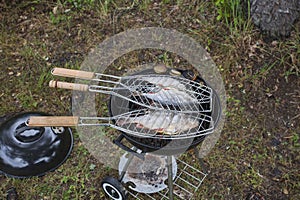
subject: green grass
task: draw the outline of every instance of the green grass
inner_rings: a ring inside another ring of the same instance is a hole
[[[249,29],[250,23],[250,1],[248,0],[244,1],[240,0],[215,0],[215,7],[216,5],[218,15],[217,16],[217,20],[221,21],[221,20],[225,22],[229,29],[232,34],[235,33],[240,30],[245,30]]]

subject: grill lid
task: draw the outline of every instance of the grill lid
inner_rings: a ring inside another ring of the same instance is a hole
[[[40,176],[49,171],[52,171],[62,164],[67,158],[71,152],[73,141],[72,133],[70,128],[60,127],[29,127],[25,124],[30,116],[44,116],[44,113],[32,112],[18,114],[4,122],[0,127],[0,171],[9,176],[21,178],[35,176]]]

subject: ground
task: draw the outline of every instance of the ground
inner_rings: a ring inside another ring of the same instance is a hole
[[[206,48],[218,67],[225,84],[227,96],[226,122],[220,139],[214,148],[204,160],[209,169],[210,174],[195,195],[195,199],[283,199],[300,200],[300,158],[299,154],[300,142],[300,82],[299,75],[300,67],[299,23],[295,25],[295,29],[289,38],[279,39],[270,39],[263,35],[248,21],[243,22],[244,27],[236,27],[217,19],[218,11],[214,3],[210,1],[147,1],[102,1],[98,3],[91,1],[50,1],[39,0],[35,1],[1,1],[0,6],[1,13],[0,56],[1,75],[0,106],[0,116],[6,116],[21,112],[32,111],[40,111],[58,115],[71,115],[70,100],[72,96],[70,91],[48,89],[48,82],[52,77],[49,71],[54,67],[78,68],[86,55],[105,39],[128,29],[153,26],[174,29],[190,36]],[[5,199],[8,188],[15,187],[21,199],[105,199],[99,183],[105,176],[116,174],[114,170],[106,167],[93,158],[82,144],[78,135],[74,129],[74,148],[68,160],[54,172],[49,172],[45,176],[26,179],[15,179],[0,175],[1,188],[0,193],[1,199]],[[174,58],[159,51],[152,53],[132,53],[127,58],[118,60],[119,69],[110,70],[114,73],[118,73],[134,63],[141,63],[148,59],[157,59],[162,62],[168,62]],[[186,154],[194,159],[193,152]]]

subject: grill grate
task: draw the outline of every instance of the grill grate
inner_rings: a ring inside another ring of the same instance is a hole
[[[176,199],[189,200],[193,199],[193,196],[197,191],[208,174],[204,173],[197,169],[192,165],[179,159],[176,160],[178,168],[177,175],[173,184],[174,184],[174,188],[173,192]],[[139,193],[131,190],[129,191],[130,197],[127,199],[132,200],[169,200],[168,196],[169,188],[167,188],[163,190],[154,194],[151,194]]]

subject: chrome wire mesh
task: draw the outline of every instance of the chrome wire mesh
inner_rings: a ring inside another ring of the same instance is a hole
[[[120,97],[128,101],[150,109],[159,110],[166,110],[178,112],[178,111],[186,113],[207,112],[211,112],[212,96],[213,92],[211,88],[202,83],[177,76],[163,75],[151,74],[120,77],[111,75],[96,73],[96,78],[92,80],[99,84],[93,84],[89,85],[89,91],[94,92],[108,94]],[[208,103],[211,106],[207,106]],[[119,91],[126,91],[124,92]]]
[[[113,117],[80,117],[79,126],[87,126],[91,125],[108,126],[137,137],[144,138],[173,139],[178,139],[191,138],[209,134],[214,130],[214,122],[210,114],[212,110],[212,102],[213,90],[204,83],[195,81],[178,76],[174,76],[161,74],[140,74],[121,77],[105,74],[96,73],[94,78],[89,86],[89,92],[109,94],[113,97],[113,102],[111,103],[112,109],[117,110],[118,114],[113,114]]]
[[[183,161],[179,159],[176,160],[178,166],[178,170],[177,175],[174,181],[174,188],[173,192],[175,199],[190,200],[195,199],[194,196],[200,187],[204,180],[208,174],[205,173],[197,169],[196,167],[189,163]],[[128,200],[167,200],[169,199],[168,195],[169,191],[169,188],[167,188],[163,190],[154,194],[139,193],[131,190],[129,192],[128,190],[129,194]]]
[[[112,117],[80,117],[78,126],[109,126],[132,135],[144,138],[174,139],[179,139],[197,137],[202,135],[206,135],[212,132],[214,128],[213,123],[212,117],[201,113],[188,113],[190,114],[176,112],[178,113],[171,112],[167,110],[163,111],[144,109],[140,110],[136,110]]]

